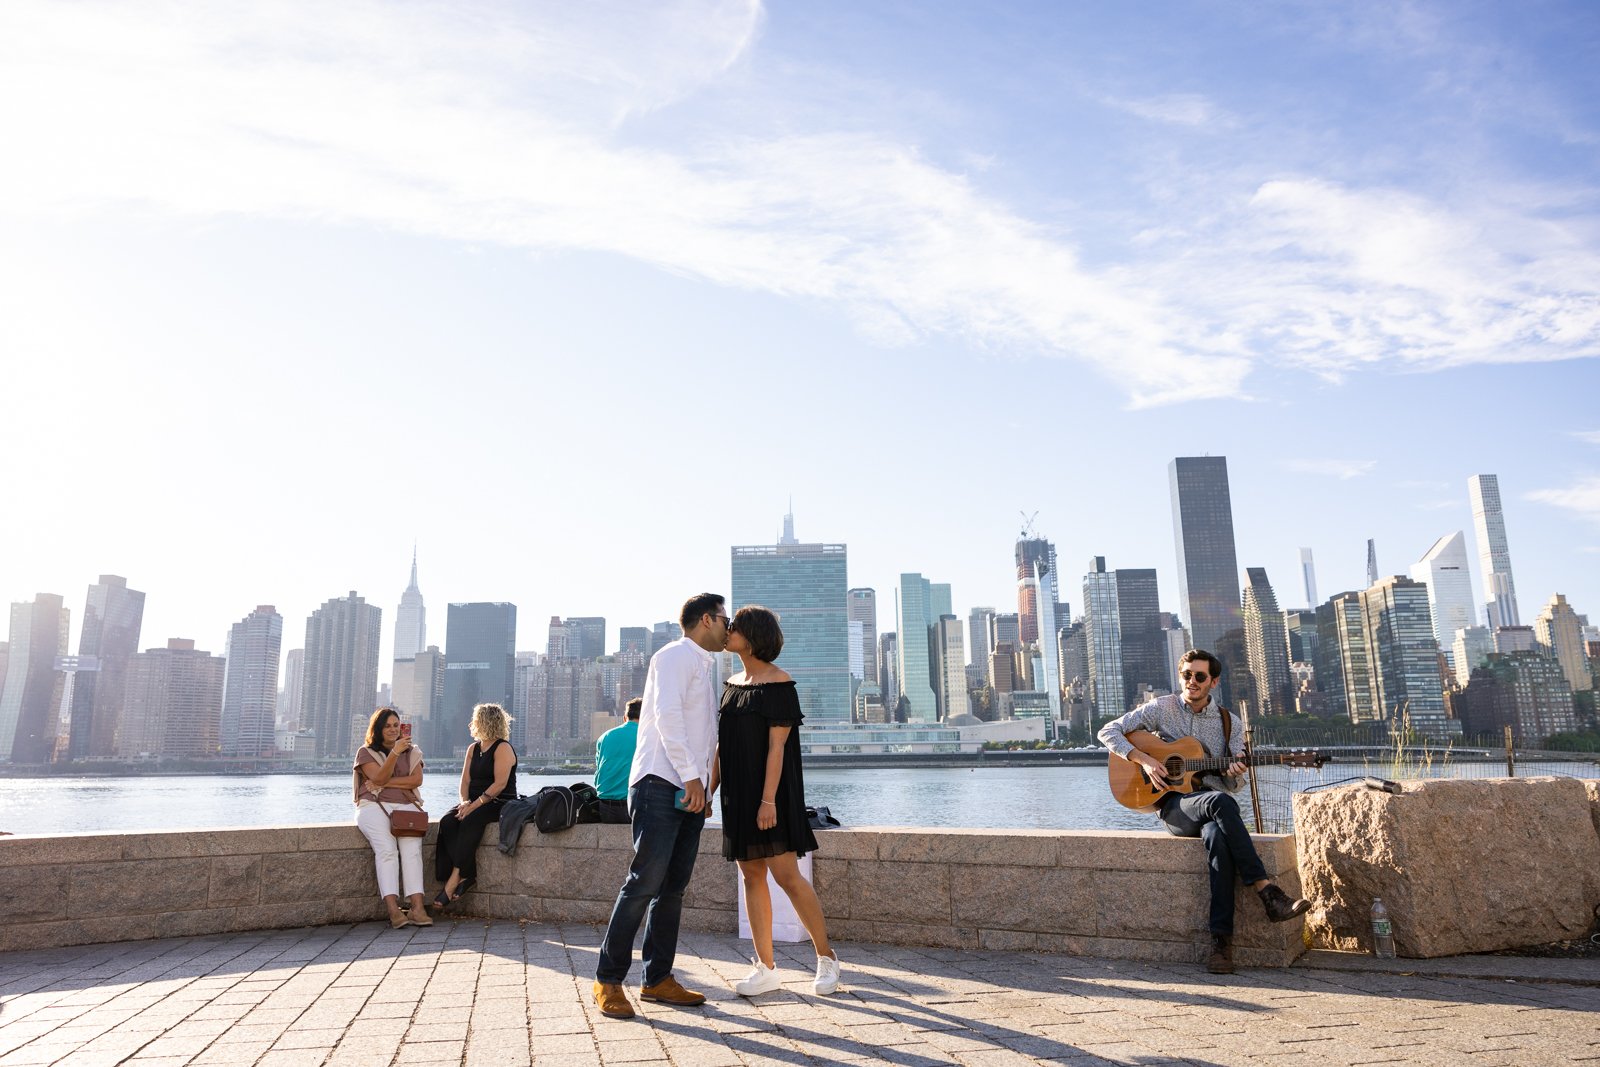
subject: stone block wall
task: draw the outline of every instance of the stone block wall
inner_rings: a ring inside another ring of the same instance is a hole
[[[1180,962],[1204,958],[1207,903],[1206,860],[1201,843],[1159,832],[1020,831],[853,828],[820,832],[814,875],[833,937],[912,945],[1056,952]],[[0,838],[0,890],[12,905],[0,914],[0,950],[373,920],[382,917],[370,848],[353,825],[260,829]],[[588,825],[550,836],[528,827],[511,857],[498,852],[496,827],[491,827],[479,852],[479,884],[451,910],[458,915],[603,924],[632,854],[627,826]],[[683,914],[686,928],[733,933],[737,927],[737,869],[720,855],[720,832],[707,830]],[[1302,923],[1267,924],[1254,894],[1240,890],[1235,955],[1241,965],[1285,966],[1303,951]],[[1293,837],[1261,836],[1255,839],[1270,874],[1293,893],[1299,886]],[[429,897],[438,889],[431,877],[432,833],[424,843]]]

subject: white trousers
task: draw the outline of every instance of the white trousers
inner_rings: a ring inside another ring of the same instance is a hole
[[[422,837],[395,837],[390,831],[389,815],[373,800],[362,800],[357,807],[356,824],[369,841],[375,855],[377,880],[381,897],[398,896],[402,877],[406,888],[405,897],[423,893]],[[384,803],[389,809],[421,810],[415,803]]]

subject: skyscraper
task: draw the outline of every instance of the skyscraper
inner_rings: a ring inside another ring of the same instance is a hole
[[[1366,574],[1368,585],[1375,585],[1379,579],[1379,571],[1376,554],[1374,539],[1367,539],[1367,553]]]
[[[50,763],[55,751],[58,728],[58,708],[61,695],[55,665],[56,658],[67,654],[71,614],[60,595],[40,593],[31,601],[11,604],[8,665],[0,698],[0,760],[20,764]]]
[[[1035,679],[1035,690],[1046,693],[1046,704],[1052,721],[1062,718],[1060,636],[1056,610],[1063,606],[1055,595],[1040,598],[1038,606],[1040,633],[1037,649]],[[1053,590],[1058,583],[1050,562],[1038,558],[1034,563],[1039,588]]]
[[[1016,575],[1018,586],[1018,616],[1021,645],[1035,644],[1040,637],[1039,604],[1041,600],[1048,599],[1053,603],[1059,600],[1059,583],[1055,548],[1046,538],[1028,535],[1026,528],[1015,546]],[[1041,561],[1047,565],[1048,575],[1045,588],[1041,586],[1035,567]]]
[[[634,650],[647,657],[650,653],[650,630],[646,627],[620,627],[618,653]]]
[[[1089,674],[1089,697],[1094,717],[1101,719],[1115,717],[1125,712],[1119,605],[1116,575],[1106,569],[1105,556],[1092,557],[1083,581],[1084,622]]]
[[[989,645],[992,650],[1002,644],[1008,644],[1015,650],[1021,647],[1019,616],[1015,613],[1004,613],[998,612],[990,617],[990,636]]]
[[[1163,633],[1156,570],[1145,568],[1115,570],[1117,614],[1123,688],[1122,700],[1124,711],[1135,706],[1142,686],[1148,686],[1151,691],[1159,692],[1171,690],[1165,634]]]
[[[1426,586],[1401,575],[1384,578],[1360,595],[1370,661],[1373,702],[1379,716],[1397,730],[1405,719],[1417,733],[1438,737],[1460,732],[1460,723],[1446,718],[1438,656],[1439,648],[1434,639]]]
[[[92,657],[95,662],[93,670],[80,670],[75,679],[71,707],[68,759],[111,757],[115,751],[118,722],[124,705],[127,672],[133,656],[137,655],[145,593],[128,588],[126,578],[104,574],[88,590],[78,654],[81,665]]]
[[[393,656],[394,660],[409,659],[426,647],[426,622],[424,601],[418,585],[417,562],[415,547],[408,588],[403,592],[396,617]]]
[[[966,682],[965,655],[961,621],[953,614],[940,615],[935,625],[936,679],[936,697],[939,721],[946,721],[969,712]]]
[[[1469,684],[1472,671],[1483,664],[1495,650],[1495,642],[1493,634],[1487,627],[1474,625],[1462,628],[1456,632],[1451,656],[1456,687],[1464,687]]]
[[[568,617],[565,624],[567,632],[569,658],[585,661],[598,659],[605,655],[606,635],[606,621],[604,617]]]
[[[463,752],[472,742],[468,730],[475,706],[481,703],[496,703],[509,712],[512,707],[515,670],[516,605],[505,602],[468,602],[448,604],[443,699],[434,727],[433,743],[435,752]]]
[[[1299,548],[1301,568],[1305,599],[1305,603],[1313,612],[1319,603],[1316,584],[1314,563],[1312,549],[1308,547]]]
[[[1481,474],[1472,476],[1468,483],[1486,602],[1487,621],[1490,629],[1521,625],[1513,577],[1497,475]]]
[[[881,688],[885,706],[890,716],[889,721],[894,721],[893,716],[902,690],[899,681],[898,635],[895,631],[880,634],[877,662]]]
[[[1542,609],[1534,624],[1536,639],[1549,656],[1559,662],[1570,687],[1575,691],[1588,691],[1593,687],[1593,681],[1582,635],[1582,624],[1564,594],[1556,593]]]
[[[1333,708],[1354,723],[1373,722],[1381,718],[1374,696],[1372,680],[1373,663],[1365,622],[1362,593],[1351,591],[1336,595],[1319,610],[1319,646],[1328,665],[1319,664],[1317,675],[1318,683]]]
[[[987,673],[990,652],[992,648],[990,640],[991,621],[995,613],[995,609],[987,606],[972,607],[969,612],[968,629],[968,650],[971,663],[982,668]]]
[[[809,722],[850,722],[852,705],[847,598],[847,550],[844,544],[800,543],[793,535],[793,514],[785,517],[785,537],[779,545],[731,547],[731,605],[735,608],[749,604],[763,605],[778,615],[785,640],[779,664],[794,678],[800,703]]]
[[[1244,664],[1240,589],[1226,457],[1177,457],[1168,465],[1180,587],[1181,614],[1187,623],[1194,647],[1214,652],[1224,663],[1221,699],[1226,703],[1231,700],[1230,672]]]
[[[1259,712],[1266,716],[1288,715],[1295,711],[1284,617],[1264,568],[1247,568],[1247,580],[1243,593],[1242,610],[1249,670],[1254,680]]]
[[[302,727],[315,731],[315,750],[318,758],[349,757],[363,740],[365,725],[372,712],[378,683],[378,661],[381,636],[381,609],[351,591],[347,597],[328,600],[307,619],[303,666]]]
[[[847,591],[847,616],[854,642],[849,654],[853,674],[859,679],[878,683],[876,665],[877,649],[876,598],[875,590],[871,588],[852,588]]]
[[[173,638],[162,648],[149,649],[134,657],[128,673],[124,728],[119,730],[117,755],[122,758],[209,759],[218,755],[226,660],[194,647],[194,640]],[[376,648],[372,662],[374,685],[376,676]]]
[[[1464,535],[1460,530],[1440,538],[1410,569],[1411,579],[1427,584],[1432,622],[1436,641],[1448,658],[1452,660],[1456,631],[1474,625],[1476,614]]]
[[[920,573],[901,573],[897,602],[897,671],[901,694],[908,700],[910,721],[936,722],[938,711],[935,689],[935,666],[931,652],[929,634],[938,617],[933,610],[931,584]]]
[[[261,605],[231,628],[225,652],[225,671],[221,723],[221,751],[224,755],[259,756],[271,754],[275,748],[275,718],[283,626],[283,618],[272,605]]]
[[[419,742],[431,739],[436,732],[434,726],[444,697],[445,659],[438,646],[431,646],[407,659],[396,661],[391,704],[401,713],[403,720],[414,723],[414,735]]]
[[[304,649],[292,649],[284,657],[283,683],[277,708],[278,725],[297,732],[303,727],[302,718],[304,691]]]

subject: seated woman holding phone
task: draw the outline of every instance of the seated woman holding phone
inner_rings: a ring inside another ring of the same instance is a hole
[[[499,821],[504,801],[516,798],[516,754],[507,740],[511,717],[497,704],[477,704],[469,729],[474,740],[465,757],[460,782],[461,803],[440,819],[435,858],[435,876],[444,885],[432,903],[440,910],[461,897],[476,881],[476,852],[488,823]]]
[[[423,754],[411,744],[409,724],[402,724],[395,708],[382,706],[371,715],[363,747],[356,754],[354,765],[354,796],[357,824],[375,853],[377,881],[393,928],[433,925],[423,903],[422,837],[397,837],[391,832],[390,813],[397,809],[423,811],[417,791],[423,778]],[[402,879],[410,902],[409,912],[400,908],[399,895]]]

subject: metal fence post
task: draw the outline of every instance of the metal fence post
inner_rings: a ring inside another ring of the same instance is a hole
[[[1504,740],[1507,777],[1516,777],[1513,736],[1511,725],[1505,725],[1504,730]]]

